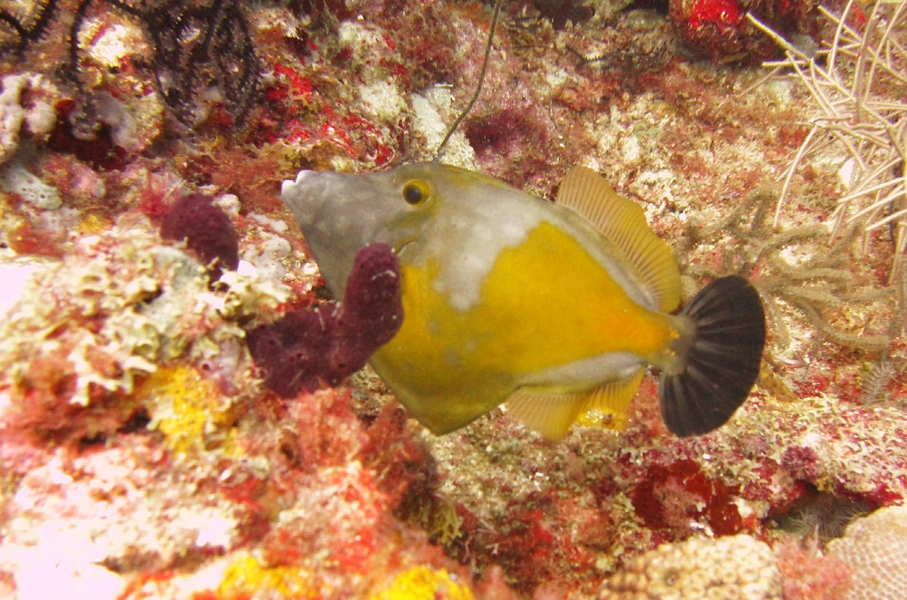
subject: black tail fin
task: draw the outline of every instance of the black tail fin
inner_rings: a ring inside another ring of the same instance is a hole
[[[746,399],[758,376],[765,339],[765,319],[763,307],[757,292],[747,280],[738,276],[729,276],[715,280],[698,293],[685,307],[682,314],[691,318],[697,330],[688,350],[685,370],[675,375],[662,373],[660,384],[660,402],[663,419],[671,432],[682,437],[707,433],[723,425]]]

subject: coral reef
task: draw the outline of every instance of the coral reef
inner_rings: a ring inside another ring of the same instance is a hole
[[[238,3],[230,1],[145,3],[115,0],[105,0],[109,10],[136,19],[150,42],[151,58],[149,65],[154,72],[159,94],[178,119],[190,125],[197,121],[198,101],[204,90],[215,82],[220,88],[222,99],[237,126],[243,124],[257,96],[260,67],[252,41],[252,33],[245,12]],[[82,61],[82,54],[86,53],[92,58],[104,57],[98,49],[125,45],[125,40],[97,40],[92,48],[83,46],[83,37],[95,27],[96,9],[94,0],[79,0],[72,4],[59,0],[41,0],[22,15],[20,10],[0,7],[0,21],[7,30],[7,40],[0,39],[0,51],[13,50],[21,54],[50,33],[52,23],[71,15],[62,41],[66,48],[63,59],[56,70],[84,96],[84,103],[73,118],[85,135],[98,128],[97,118],[117,99],[96,97],[97,87],[88,82],[100,75]],[[101,59],[107,69],[119,69],[121,61]],[[103,26],[88,34],[95,35],[104,30]]]
[[[770,34],[785,51],[787,60],[766,64],[771,67],[789,67],[814,100],[817,114],[810,117],[810,129],[786,173],[775,215],[776,225],[794,177],[803,164],[803,159],[827,143],[823,138],[828,138],[840,148],[839,173],[844,189],[834,214],[834,231],[839,234],[846,224],[862,223],[867,234],[887,226],[893,230],[895,249],[890,279],[899,277],[899,263],[907,244],[907,208],[902,206],[906,180],[904,155],[907,144],[902,125],[907,114],[907,106],[901,101],[899,91],[907,75],[907,56],[902,45],[904,27],[907,22],[907,9],[902,2],[877,2],[866,15],[858,4],[849,2],[838,14],[823,8],[821,12],[835,30],[827,47],[818,52],[805,51],[784,38],[785,34],[750,16],[751,22]]]
[[[852,570],[852,586],[843,598],[869,600],[900,597],[904,595],[907,578],[907,563],[904,559],[904,547],[907,542],[907,506],[883,508],[850,524],[843,537],[829,543],[829,555],[843,560]]]
[[[39,138],[48,135],[56,122],[56,114],[53,107],[59,99],[60,94],[55,85],[39,74],[31,73],[23,73],[16,75],[8,75],[2,79],[3,90],[0,96],[0,164],[7,162],[17,151],[23,125],[28,133]],[[26,106],[22,104],[26,94],[28,99]]]
[[[669,0],[670,15],[682,39],[697,52],[715,61],[756,60],[767,58],[773,54],[774,48],[770,39],[745,16],[751,15],[782,31],[785,35],[808,39],[807,34],[811,33],[814,14],[818,3],[814,0]]]
[[[419,566],[397,575],[388,586],[372,597],[373,600],[399,600],[443,597],[452,600],[473,600],[474,597],[469,588],[460,583],[453,581],[445,570],[433,571],[423,566]]]
[[[783,586],[783,598],[790,600],[810,599],[821,600],[834,600],[845,597],[852,584],[852,569],[837,556],[823,555],[821,551],[808,540],[805,545],[795,541],[777,545],[778,566],[781,573]]]
[[[781,596],[781,577],[771,547],[749,536],[739,535],[712,540],[704,538],[692,538],[682,543],[662,546],[640,557],[605,582],[597,597],[600,600],[615,600],[644,597],[662,600],[674,599],[723,598],[738,598],[742,600],[779,600]]]
[[[899,323],[879,324],[883,329],[869,327],[867,323],[850,323],[851,332],[835,323],[834,309],[875,302],[886,303],[894,310],[894,289],[879,287],[874,278],[858,277],[847,266],[848,250],[853,246],[860,232],[856,227],[850,227],[827,249],[822,248],[830,234],[829,228],[821,224],[812,224],[775,231],[768,223],[770,205],[777,201],[777,190],[771,187],[761,187],[748,194],[724,221],[704,226],[696,220],[691,220],[687,234],[688,243],[693,244],[723,239],[724,255],[712,263],[688,265],[687,272],[698,277],[716,277],[731,270],[747,275],[760,291],[773,326],[775,345],[783,349],[791,344],[791,336],[780,315],[781,301],[801,312],[822,335],[842,345],[876,349],[886,349],[898,334]],[[820,248],[811,252],[809,258],[792,265],[786,256],[803,246]]]
[[[555,444],[536,436],[499,410],[448,436],[433,437],[411,419],[370,369],[356,370],[399,320],[395,278],[374,276],[396,266],[386,248],[369,248],[345,298],[330,298],[308,248],[279,199],[280,183],[302,169],[371,172],[430,157],[475,90],[491,22],[491,5],[440,0],[312,0],[250,4],[208,1],[8,0],[0,3],[0,442],[0,597],[123,599],[377,598],[588,599],[631,584],[657,585],[667,557],[682,557],[668,578],[693,576],[694,560],[746,547],[771,584],[757,593],[795,598],[860,597],[881,564],[894,574],[901,563],[863,549],[894,548],[907,488],[905,289],[900,266],[902,107],[895,93],[903,75],[903,2],[833,2],[815,12],[811,2],[685,2],[702,13],[697,28],[677,36],[663,4],[615,1],[502,3],[483,90],[440,159],[498,177],[550,199],[565,171],[578,162],[603,173],[618,191],[640,203],[652,228],[675,249],[688,299],[711,279],[737,272],[752,279],[769,311],[769,342],[756,390],[725,426],[707,436],[678,440],[658,418],[657,377],[647,374],[621,429],[588,419]],[[791,54],[775,77],[749,63],[777,45]],[[331,322],[327,336],[280,330],[295,320],[311,324]],[[707,35],[704,60],[685,50],[688,36]],[[738,29],[723,27],[721,6],[739,7]],[[722,564],[699,573],[722,580]],[[221,274],[207,272],[216,255]]]
[[[60,262],[33,263],[31,278],[25,283],[3,326],[3,388],[7,401],[4,418],[8,432],[29,432],[56,438],[91,438],[112,433],[143,408],[135,402],[136,381],[157,370],[161,361],[188,353],[195,358],[205,354],[209,345],[221,352],[243,332],[228,320],[240,317],[244,311],[276,306],[286,293],[266,283],[238,276],[224,282],[226,288],[215,294],[206,293],[203,267],[184,254],[161,244],[147,220],[118,225],[99,235],[86,235],[75,243],[73,252]]]

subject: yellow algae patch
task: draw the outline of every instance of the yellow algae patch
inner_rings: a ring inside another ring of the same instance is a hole
[[[312,585],[313,577],[308,571],[295,567],[280,566],[274,567],[265,567],[253,556],[246,556],[234,562],[226,568],[223,579],[217,589],[217,596],[226,600],[255,597],[278,597],[290,599],[319,599],[319,593]]]
[[[98,234],[108,230],[114,225],[109,219],[97,215],[93,213],[89,213],[86,217],[82,219],[78,226],[79,234],[83,235]]]
[[[476,600],[468,586],[454,581],[445,569],[434,570],[425,566],[417,566],[399,574],[393,579],[389,586],[380,592],[371,596],[371,600]]]
[[[176,453],[183,454],[220,447],[230,454],[233,444],[233,405],[230,399],[221,394],[214,383],[204,378],[192,367],[180,366],[159,369],[148,377],[137,390],[136,396],[147,407],[152,418],[149,428],[156,429],[164,434],[167,446]]]
[[[427,508],[423,513],[422,520],[423,527],[431,539],[436,540],[443,546],[447,546],[462,535],[461,527],[462,521],[456,511],[455,506],[443,498],[439,497],[432,500]]]

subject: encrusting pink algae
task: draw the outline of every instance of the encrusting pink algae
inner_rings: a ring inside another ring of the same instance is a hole
[[[302,169],[371,173],[430,158],[478,82],[493,6],[459,0],[233,1],[0,0],[0,598],[249,600],[278,598],[395,600],[685,598],[907,598],[907,517],[902,506],[907,495],[907,284],[894,250],[903,233],[903,161],[850,141],[864,134],[854,115],[871,115],[902,131],[907,11],[900,2],[691,0],[633,3],[617,0],[503,3],[480,98],[439,158],[551,199],[565,171],[579,163],[601,172],[619,192],[640,203],[653,230],[674,248],[688,298],[716,276],[743,273],[759,290],[768,316],[769,338],[758,382],[748,401],[724,427],[701,437],[679,439],[667,431],[658,412],[657,377],[648,373],[622,424],[587,417],[557,443],[540,437],[497,409],[457,432],[435,437],[410,417],[364,360],[399,327],[399,290],[371,276],[399,268],[390,249],[371,247],[362,256],[363,282],[331,300],[303,238],[280,198],[280,183]],[[787,63],[771,78],[760,62],[789,56],[821,68],[829,48],[850,61],[863,38],[879,48],[864,102],[822,145],[809,138],[821,111],[808,87],[814,83],[843,107],[850,80],[811,80]],[[847,203],[857,180],[893,195]]]

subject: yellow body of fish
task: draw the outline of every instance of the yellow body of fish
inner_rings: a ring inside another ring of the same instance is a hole
[[[373,367],[418,420],[438,434],[457,429],[506,401],[510,412],[551,439],[561,437],[580,414],[594,409],[620,416],[631,401],[648,363],[662,368],[662,410],[669,428],[682,436],[706,432],[724,423],[745,399],[757,375],[765,335],[762,308],[758,296],[745,280],[735,277],[720,279],[701,292],[681,315],[670,314],[680,303],[680,277],[670,248],[648,228],[641,207],[617,195],[602,177],[580,166],[571,170],[561,183],[556,205],[479,174],[435,163],[419,163],[378,174],[356,175],[302,171],[295,181],[285,181],[281,195],[296,217],[332,292],[341,296],[356,253],[369,243],[391,244],[401,263],[404,318],[400,331],[371,358]]]

